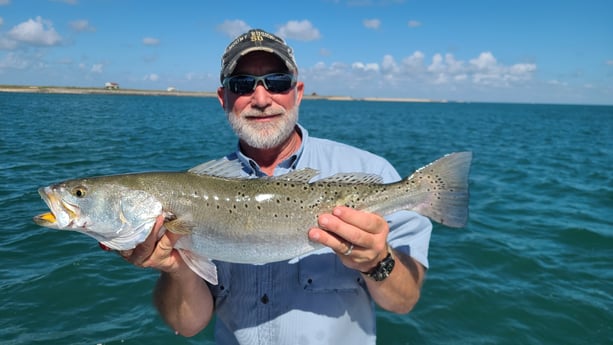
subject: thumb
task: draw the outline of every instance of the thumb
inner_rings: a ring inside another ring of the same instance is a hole
[[[167,231],[160,237],[157,247],[165,252],[170,252],[178,241],[183,235],[176,234],[169,231]]]
[[[175,271],[184,265],[183,260],[179,252],[174,248],[179,239],[185,235],[178,235],[166,230],[158,241],[152,254],[149,258],[143,265],[145,267],[151,267],[162,271],[169,272]]]

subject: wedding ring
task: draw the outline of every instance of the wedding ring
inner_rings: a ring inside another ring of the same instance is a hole
[[[351,243],[349,246],[347,251],[343,253],[346,256],[350,255],[354,247],[355,246]]]

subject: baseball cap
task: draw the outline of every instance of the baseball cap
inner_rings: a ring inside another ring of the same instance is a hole
[[[224,79],[232,74],[240,58],[249,53],[255,51],[263,51],[275,54],[283,60],[291,73],[297,73],[298,68],[295,61],[292,48],[288,46],[283,39],[275,35],[260,29],[253,29],[236,37],[227,47],[222,57],[220,79],[222,83]]]

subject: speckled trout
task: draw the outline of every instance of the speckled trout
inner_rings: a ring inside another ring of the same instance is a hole
[[[319,172],[312,169],[300,169],[278,177],[248,178],[240,177],[240,163],[223,159],[204,163],[185,172],[151,172],[76,179],[40,188],[39,193],[51,211],[34,217],[34,222],[42,226],[56,229],[77,231],[89,235],[111,249],[122,250],[132,249],[147,238],[158,216],[165,215],[165,230],[183,235],[175,246],[192,270],[211,283],[217,284],[216,269],[211,259],[240,263],[261,264],[291,259],[320,248],[319,244],[309,241],[307,231],[317,224],[318,215],[329,212],[336,206],[344,205],[384,216],[400,210],[412,210],[448,227],[464,227],[468,217],[468,177],[472,156],[471,152],[459,152],[447,155],[417,170],[410,176],[396,183],[382,184],[380,176],[344,173],[313,181]]]

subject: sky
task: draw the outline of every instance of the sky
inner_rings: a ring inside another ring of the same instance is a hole
[[[305,94],[332,96],[395,98],[418,98],[442,101],[582,104],[613,104],[613,1],[607,0],[462,0],[341,0],[263,1],[75,0],[0,0],[0,85],[103,87],[106,82],[117,82],[121,88],[163,90],[171,87],[186,91],[215,91],[219,86],[220,59],[225,47],[234,37],[251,28],[260,28],[283,37],[294,50],[299,69],[299,78],[305,82]]]

